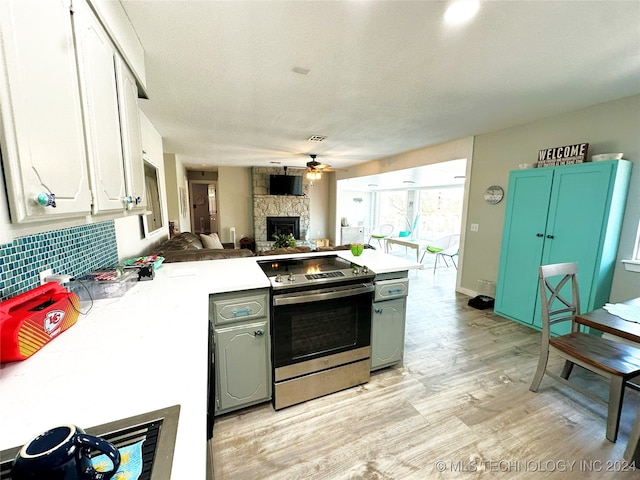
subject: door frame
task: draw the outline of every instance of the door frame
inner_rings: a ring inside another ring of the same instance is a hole
[[[196,219],[193,213],[193,204],[195,200],[193,189],[193,184],[215,185],[214,186],[216,193],[216,215],[216,231],[210,233],[218,233],[219,227],[219,214],[220,208],[218,196],[218,180],[195,180],[189,179],[188,182],[189,194],[188,192],[189,202],[189,211],[190,215],[191,231],[194,232],[196,231]]]

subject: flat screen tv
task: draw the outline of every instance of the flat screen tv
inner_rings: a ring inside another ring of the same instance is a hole
[[[271,195],[293,195],[302,196],[302,176],[286,175],[270,175],[270,186],[269,191]]]

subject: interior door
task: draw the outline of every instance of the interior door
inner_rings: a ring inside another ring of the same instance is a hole
[[[500,268],[496,293],[495,311],[507,317],[531,324],[534,318],[536,293],[538,289],[538,267],[541,261],[545,237],[544,235],[548,212],[550,195],[553,178],[553,169],[540,169],[512,172],[507,192],[507,204],[501,249]]]

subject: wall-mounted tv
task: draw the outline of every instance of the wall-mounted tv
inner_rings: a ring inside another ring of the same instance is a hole
[[[303,195],[302,188],[302,176],[286,175],[270,175],[270,184],[269,191],[271,195],[295,195],[299,196]]]

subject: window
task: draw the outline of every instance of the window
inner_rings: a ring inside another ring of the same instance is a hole
[[[640,220],[638,226],[634,247],[633,255],[631,260],[622,260],[624,264],[626,270],[636,272],[640,272]]]
[[[147,211],[143,216],[144,231],[146,237],[163,228],[163,223],[158,176],[158,169],[152,164],[145,160],[144,165],[145,182],[147,201]]]
[[[412,239],[419,240],[434,240],[447,235],[460,233],[464,190],[463,186],[455,186],[451,187],[439,187],[416,190],[394,190],[378,192],[379,212],[376,224],[390,224],[394,226],[393,236],[398,236],[401,231],[409,232]]]
[[[632,260],[640,262],[640,221],[639,221],[634,250],[633,256]]]
[[[409,230],[409,225],[407,222],[407,190],[392,190],[388,191],[382,191],[378,192],[379,212],[376,225],[389,224],[393,225],[393,236],[397,236],[399,231]]]
[[[442,187],[420,190],[419,193],[418,215],[416,223],[416,238],[426,240],[435,240],[447,235],[459,234],[462,220],[463,200],[464,188],[461,186],[447,188]]]

